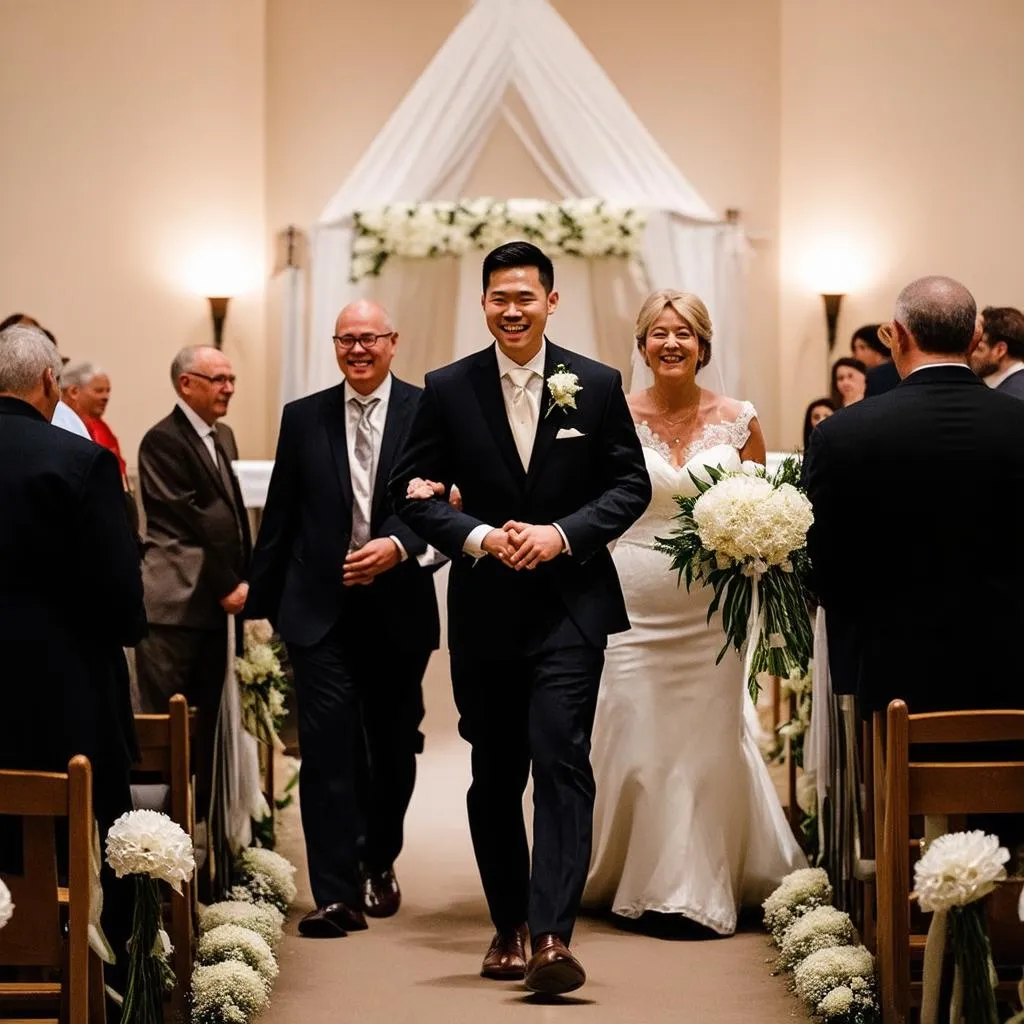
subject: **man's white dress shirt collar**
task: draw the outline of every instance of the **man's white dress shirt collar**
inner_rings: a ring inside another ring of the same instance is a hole
[[[389,372],[380,385],[368,395],[362,395],[358,392],[345,380],[343,384],[346,408],[350,409],[350,400],[354,398],[359,402],[364,404],[374,398],[379,399],[378,412],[387,405],[392,391],[392,376]]]
[[[921,371],[930,369],[959,367],[972,373],[969,366],[965,363],[950,361],[945,362],[941,362],[925,364],[917,367],[909,373],[904,380]]]
[[[1024,361],[1016,360],[1010,363],[1005,370],[996,373],[983,378],[985,382],[989,387],[994,389],[999,387],[1004,381],[1013,375],[1024,369]]]
[[[522,367],[533,371],[542,381],[544,376],[546,353],[546,339],[543,339],[541,347],[532,359]],[[495,349],[499,372],[499,376],[503,378],[510,370],[520,368],[521,364],[517,363],[504,353],[499,345],[495,341]]]
[[[185,415],[190,424],[204,444],[215,465],[217,464],[217,457],[215,439],[215,427],[205,422],[180,396],[177,400],[177,405]]]
[[[81,417],[70,408],[63,400],[59,400],[55,408],[51,423],[57,427],[91,440],[91,436]]]

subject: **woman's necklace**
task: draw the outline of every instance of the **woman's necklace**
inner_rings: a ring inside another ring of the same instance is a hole
[[[658,410],[658,403],[651,396],[658,416],[665,428],[673,447],[678,447],[683,436],[692,434],[692,428],[699,416],[699,400],[690,408],[685,409],[682,415],[673,418],[669,416],[667,411]],[[681,426],[690,427],[689,431],[679,430]]]

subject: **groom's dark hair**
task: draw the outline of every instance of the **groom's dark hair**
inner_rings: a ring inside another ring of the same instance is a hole
[[[552,261],[537,246],[525,241],[516,241],[502,245],[488,253],[483,262],[482,275],[483,292],[487,292],[492,274],[497,270],[525,267],[536,267],[542,285],[548,295],[554,289],[554,271]]]

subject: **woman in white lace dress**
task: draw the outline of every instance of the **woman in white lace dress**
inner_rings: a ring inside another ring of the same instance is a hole
[[[634,919],[646,914],[679,915],[725,936],[735,930],[739,905],[759,903],[789,871],[806,864],[775,793],[753,731],[743,662],[732,650],[715,666],[724,638],[719,615],[706,622],[711,591],[679,585],[666,556],[653,550],[654,538],[670,535],[676,495],[697,493],[689,474],[704,475],[704,466],[738,467],[745,458],[764,463],[765,445],[753,406],[700,388],[696,372],[710,360],[712,330],[706,306],[695,296],[668,290],[652,293],[638,314],[637,345],[654,378],[653,386],[629,397],[654,491],[648,511],[618,542],[613,553],[633,628],[610,638],[594,727],[592,758],[597,784],[592,865],[584,905]]]

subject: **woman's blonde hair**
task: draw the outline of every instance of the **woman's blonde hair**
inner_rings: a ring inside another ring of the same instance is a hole
[[[636,323],[635,336],[639,350],[644,353],[647,336],[655,322],[665,309],[671,307],[689,326],[698,339],[700,355],[698,369],[707,366],[711,359],[711,342],[713,331],[710,317],[707,308],[701,299],[693,294],[671,289],[661,289],[651,293],[644,302],[639,312]]]

